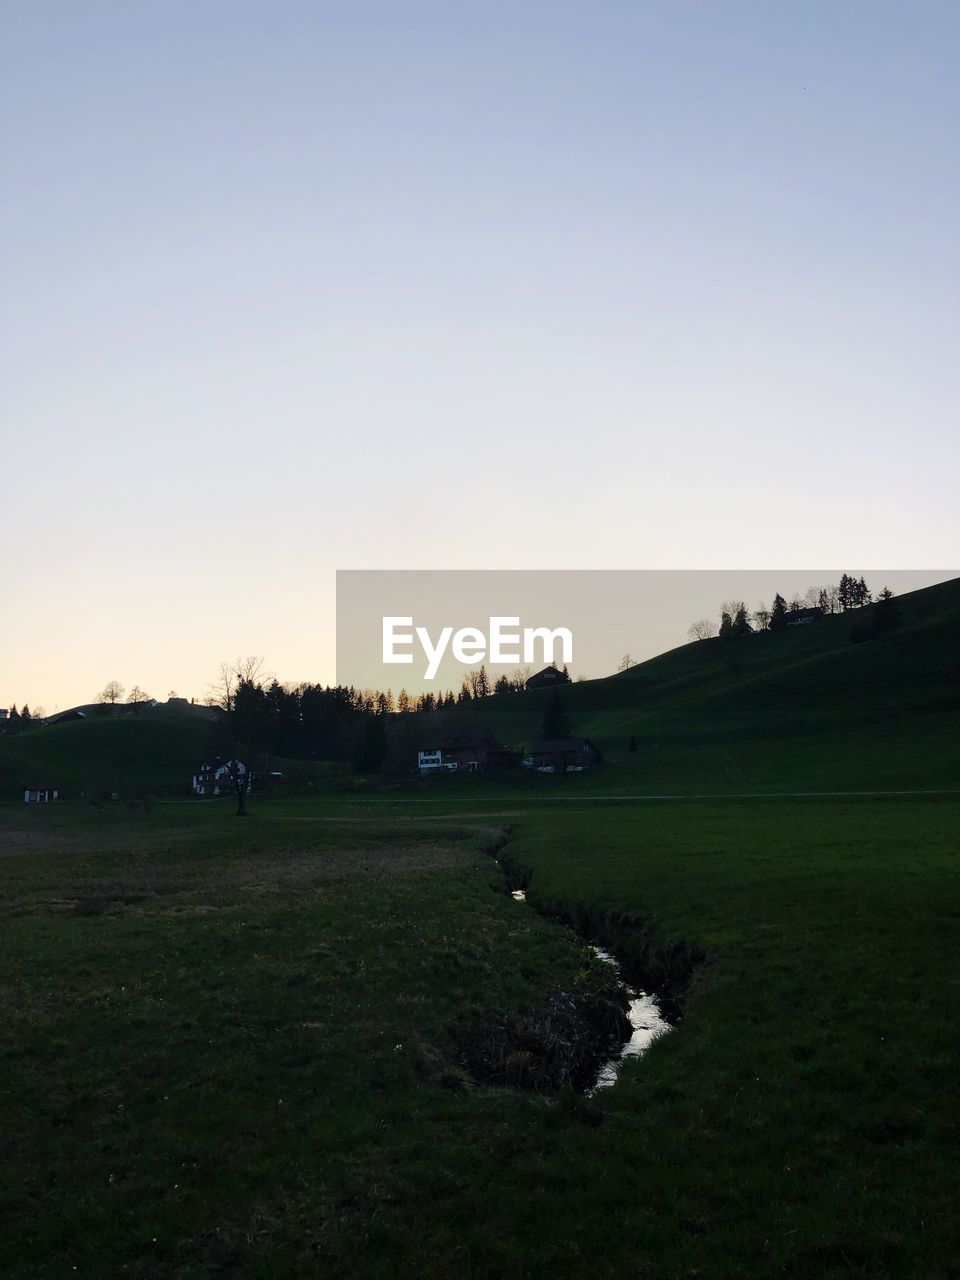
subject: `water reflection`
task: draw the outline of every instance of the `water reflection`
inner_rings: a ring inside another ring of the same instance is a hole
[[[616,1083],[622,1063],[625,1059],[642,1055],[656,1038],[671,1028],[662,1015],[656,997],[644,992],[639,992],[627,987],[628,1007],[628,1017],[632,1030],[631,1036],[620,1047],[617,1053],[601,1065],[595,1082],[588,1094]],[[591,944],[590,948],[600,960],[613,966],[619,975],[619,964],[614,955],[602,947]],[[512,899],[521,902],[527,901],[524,889],[516,889],[511,892]]]
[[[589,1093],[615,1084],[624,1059],[641,1055],[659,1035],[670,1029],[670,1024],[666,1022],[661,1013],[655,995],[635,991],[628,987],[627,994],[629,1002],[628,1017],[632,1030],[630,1038],[623,1043],[618,1053],[601,1066],[596,1082]],[[599,946],[591,946],[594,953],[604,962],[612,965],[619,972],[619,965],[613,954]]]

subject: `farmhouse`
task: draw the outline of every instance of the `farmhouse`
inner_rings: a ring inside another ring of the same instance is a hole
[[[194,793],[203,796],[217,796],[233,793],[236,777],[245,777],[247,767],[239,760],[216,757],[200,765],[193,776],[192,787]]]
[[[553,665],[549,665],[527,679],[525,686],[528,689],[535,689],[569,683],[569,676],[565,669],[561,670]]]
[[[580,737],[544,740],[535,743],[529,754],[523,759],[523,767],[541,772],[579,772],[601,763],[602,758],[600,752],[589,739]]]
[[[24,803],[48,803],[58,800],[59,794],[59,785],[47,784],[26,786],[24,790]]]
[[[792,627],[807,624],[823,616],[823,610],[816,606],[786,610],[784,615],[785,626]]]
[[[450,738],[439,744],[431,744],[418,752],[418,768],[420,773],[425,775],[442,772],[459,772],[502,771],[519,767],[520,755],[518,751],[499,744],[489,730]]]

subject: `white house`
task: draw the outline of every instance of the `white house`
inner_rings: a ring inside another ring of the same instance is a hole
[[[235,779],[245,777],[247,770],[246,765],[241,761],[234,759],[229,760],[221,757],[217,757],[200,765],[192,780],[192,789],[195,794],[205,796],[216,796],[232,793],[235,788]]]
[[[447,771],[452,772],[457,770],[458,766],[456,761],[450,760],[444,761],[442,749],[433,749],[418,751],[418,765],[420,773],[428,773],[438,771]]]
[[[24,803],[49,803],[57,800],[59,795],[59,787],[48,784],[33,786],[27,786],[24,791]]]

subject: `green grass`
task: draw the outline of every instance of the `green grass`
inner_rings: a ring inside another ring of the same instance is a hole
[[[0,739],[0,797],[21,799],[25,784],[58,784],[64,797],[100,798],[104,791],[121,793],[126,798],[144,793],[181,792],[190,787],[190,780],[199,763],[218,746],[216,725],[204,719],[163,719],[145,714],[138,716],[91,718],[35,728],[26,733]]]
[[[52,784],[60,788],[61,798],[100,801],[105,793],[117,793],[124,802],[155,796],[182,796],[190,793],[192,777],[200,763],[214,754],[230,754],[235,746],[216,721],[201,714],[167,713],[163,707],[156,712],[145,711],[139,715],[98,716],[39,727],[28,732],[0,738],[0,800],[21,801],[25,785]],[[301,785],[325,785],[329,765],[271,757],[270,767],[282,770],[289,781]]]
[[[134,1277],[464,1277],[753,1277],[957,1280],[958,1104],[960,745],[956,657],[960,650],[960,591],[956,582],[905,597],[897,634],[851,646],[848,617],[738,643],[686,645],[624,675],[567,689],[576,729],[597,738],[609,763],[584,776],[369,780],[342,794],[317,785],[313,798],[253,801],[248,819],[234,820],[229,803],[155,801],[144,807],[0,803],[0,999],[2,1003],[0,1273],[25,1280],[80,1274]],[[588,1099],[570,1089],[537,1093],[490,1082],[523,1078],[522,1052],[569,1033],[557,1009],[604,993],[604,976],[558,917],[574,920],[644,974],[702,952],[677,1027],[624,1069],[619,1084]],[[212,743],[209,722],[144,717],[71,722],[0,741],[0,795],[13,796],[26,771],[68,793],[176,794]],[[534,738],[545,698],[536,692],[474,708],[508,742]],[[512,901],[485,849],[503,826],[514,828],[503,857],[529,878],[530,909]]]
[[[570,1092],[541,1096],[472,1079],[467,1051],[477,1030],[499,1026],[584,983],[584,951],[562,927],[492,890],[501,878],[481,850],[502,818],[488,800],[469,818],[461,805],[262,802],[240,823],[215,804],[158,804],[149,815],[69,806],[51,810],[0,809],[3,1013],[4,1275],[169,1276],[577,1276],[956,1277],[956,1088],[958,803],[948,799],[736,801],[674,803],[513,802],[509,859],[533,872],[528,896],[548,909],[562,906],[625,950],[624,914],[644,919],[660,941],[695,941],[707,951],[678,1027],[624,1071],[619,1085],[586,1101]]]
[[[844,739],[859,742],[867,734],[879,744],[870,754],[875,768],[890,772],[913,768],[960,774],[960,747],[952,730],[960,705],[960,579],[905,595],[897,602],[902,621],[895,632],[857,645],[850,642],[851,627],[871,610],[830,617],[779,634],[765,633],[727,644],[718,639],[681,646],[617,676],[569,685],[562,693],[575,732],[591,737],[606,755],[642,783],[660,756],[665,755],[677,765],[659,772],[680,782],[685,764],[702,753],[706,772],[714,772],[712,761],[720,752],[744,752],[744,781],[750,786],[762,782],[762,762],[771,751],[786,775],[791,769],[794,749],[813,742],[844,778],[857,776],[842,756]],[[438,724],[484,723],[504,742],[530,744],[536,737],[551,693],[541,690],[489,698],[478,706],[443,713]],[[632,735],[639,750],[633,755],[626,750]]]

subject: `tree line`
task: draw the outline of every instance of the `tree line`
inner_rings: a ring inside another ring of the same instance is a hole
[[[4,723],[4,732],[9,735],[27,731],[33,728],[35,724],[41,722],[43,718],[43,709],[39,708],[33,713],[28,704],[24,703],[18,712],[16,703],[9,708],[9,714]]]
[[[789,599],[776,592],[770,609],[763,601],[753,612],[743,600],[725,601],[721,605],[719,626],[707,617],[692,623],[687,633],[691,640],[704,640],[718,637],[727,641],[763,631],[780,632],[790,626],[791,614],[812,617],[845,613],[875,603],[882,605],[881,620],[895,618],[895,610],[891,604],[894,594],[888,587],[884,587],[875,598],[863,576],[857,577],[844,573],[837,584],[809,587],[804,595],[796,594]]]

